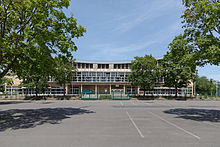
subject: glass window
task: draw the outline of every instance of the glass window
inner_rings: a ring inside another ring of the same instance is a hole
[[[89,68],[89,64],[86,64],[86,68]]]
[[[109,69],[109,64],[106,64],[106,69]]]
[[[100,69],[101,68],[101,64],[98,64],[98,68]]]
[[[90,64],[90,68],[93,68],[93,64]]]

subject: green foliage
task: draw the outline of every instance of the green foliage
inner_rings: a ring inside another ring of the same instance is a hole
[[[133,86],[138,86],[145,91],[148,90],[153,89],[153,88],[156,83],[156,81],[158,78],[157,60],[153,57],[150,55],[146,55],[143,57],[135,57],[135,60],[132,61],[131,68],[132,72],[129,76],[128,78],[130,82],[131,82]],[[145,92],[144,93],[145,95]]]
[[[186,87],[194,77],[194,74],[196,70],[196,65],[188,59],[191,56],[190,51],[192,50],[192,46],[188,45],[188,41],[184,39],[185,38],[181,35],[176,37],[175,38],[171,44],[170,42],[169,49],[170,51],[165,55],[163,60],[162,63],[162,67],[163,65],[162,71],[164,79],[165,85],[169,87],[175,87],[176,91],[175,97],[176,96],[177,98],[177,88]]]
[[[67,59],[66,57],[60,56],[55,58],[54,67],[55,67],[55,71],[53,75],[55,79],[55,80],[59,85],[63,86],[64,89],[66,89],[66,83],[71,82],[73,78],[74,74],[76,70],[77,69],[73,66],[74,64],[73,59]],[[64,95],[65,97],[65,93],[64,91]]]
[[[8,72],[10,70],[19,74],[24,73],[20,67],[27,63],[26,59],[32,57],[36,52],[40,58],[46,52],[50,57],[62,55],[68,58],[72,56],[72,51],[76,51],[77,48],[72,38],[77,38],[84,35],[82,33],[86,32],[85,28],[77,24],[76,20],[73,16],[67,17],[62,10],[64,8],[68,8],[70,0],[0,0],[0,66],[0,78],[4,77]],[[47,62],[42,62],[43,66],[47,64]]]
[[[206,79],[208,78],[204,76],[200,77],[199,76],[196,80],[196,91],[198,94],[205,95],[211,95],[216,92],[216,85],[215,85],[213,80],[212,79],[208,80],[210,79]]]
[[[47,90],[49,86],[48,81],[49,76],[50,76],[54,73],[54,69],[53,67],[54,61],[53,57],[50,56],[50,53],[47,52],[41,48],[37,48],[37,47],[33,50],[31,50],[32,52],[33,53],[27,52],[27,56],[23,56],[21,62],[22,60],[22,64],[16,64],[19,69],[19,72],[17,72],[17,76],[21,79],[23,79],[22,83],[22,87],[23,86],[31,88],[35,88],[36,94],[37,97],[38,93],[43,93]]]
[[[219,65],[220,61],[220,8],[220,4],[219,0],[183,0],[183,3],[186,8],[186,9],[182,17],[184,19],[182,23],[184,24],[185,30],[184,35],[190,42],[188,43],[194,46],[193,51],[193,53],[191,57],[196,61],[197,61],[197,65],[203,65],[207,63],[218,65]]]
[[[99,98],[101,100],[111,100],[112,98],[112,96],[110,95],[100,95]]]
[[[13,84],[13,80],[9,78],[4,77],[0,79],[0,85],[7,83],[5,84],[9,85],[12,85]]]

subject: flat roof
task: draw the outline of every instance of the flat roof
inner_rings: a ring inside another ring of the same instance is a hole
[[[91,63],[98,64],[127,64],[132,62],[132,60],[128,60],[114,61],[104,61],[90,60],[78,60],[78,59],[74,62],[81,63],[89,63],[93,64]],[[164,57],[160,57],[156,58],[156,60],[159,60],[163,58]]]

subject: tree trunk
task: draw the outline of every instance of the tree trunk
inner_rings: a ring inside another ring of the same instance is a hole
[[[178,89],[176,85],[175,87],[175,97],[179,96],[178,95]]]
[[[144,90],[144,95],[143,95],[145,98],[145,94],[146,90]]]

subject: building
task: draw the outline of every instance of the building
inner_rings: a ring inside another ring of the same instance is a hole
[[[76,63],[77,72],[73,79],[71,83],[67,84],[65,90],[64,90],[62,86],[57,85],[56,81],[53,80],[53,78],[49,78],[49,83],[50,87],[48,89],[44,94],[53,95],[57,95],[65,93],[71,95],[76,95],[82,93],[82,92],[87,93],[111,94],[114,92],[120,92],[124,94],[143,94],[139,87],[132,87],[130,82],[128,82],[127,78],[131,72],[131,61],[117,61],[111,62],[91,61],[87,61],[77,60]],[[168,96],[175,95],[175,89],[168,87],[163,87],[163,79],[161,79],[160,84],[151,91],[146,91],[146,95],[155,96]],[[20,83],[18,79],[17,79],[13,86],[7,86],[6,90],[8,94],[24,94],[22,95],[31,94],[35,94],[34,89],[29,89],[25,87],[19,87]],[[179,95],[186,96],[192,96],[193,92],[193,85],[192,83],[186,88],[182,88],[178,89]],[[158,63],[160,62],[160,58],[158,58]],[[15,79],[17,78],[12,77]]]

